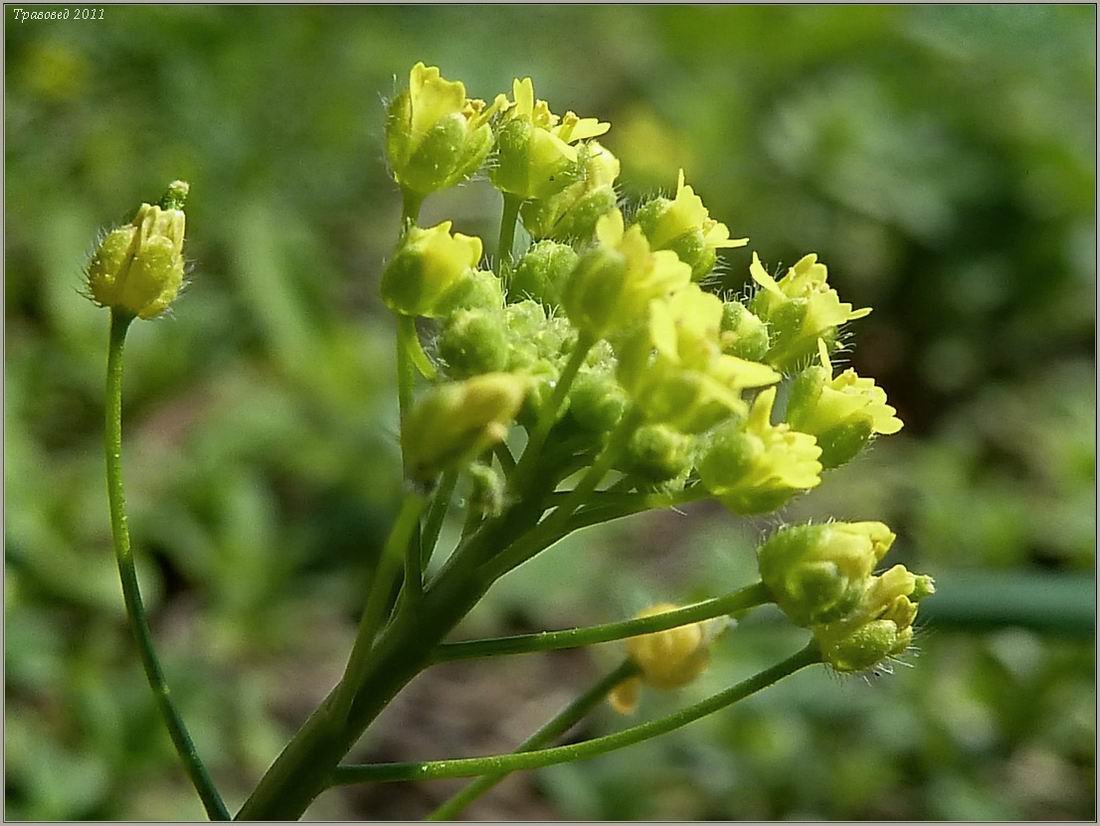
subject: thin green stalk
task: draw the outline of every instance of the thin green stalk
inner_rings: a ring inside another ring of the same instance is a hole
[[[543,748],[564,734],[597,707],[617,685],[637,673],[638,669],[632,660],[627,659],[574,700],[520,745],[515,752],[528,752]],[[432,821],[454,820],[469,804],[486,793],[508,776],[508,772],[483,775],[466,786],[428,815],[426,819]]]
[[[503,193],[503,202],[497,249],[497,255],[501,278],[507,284],[507,276],[510,272],[515,233],[520,210],[523,200],[507,193]]]
[[[422,570],[426,570],[433,554],[447,513],[449,509],[458,478],[458,473],[454,471],[447,471],[442,477],[436,490],[426,518],[422,534],[421,547],[421,564]]]
[[[527,481],[527,476],[534,472],[550,432],[557,420],[559,412],[565,402],[568,392],[588,353],[597,341],[594,337],[581,333],[555,385],[552,395],[540,409],[536,423],[530,434],[527,445],[510,480],[513,490],[522,490]]]
[[[111,317],[106,386],[105,444],[107,489],[113,540],[129,623],[137,645],[146,676],[177,753],[211,820],[230,820],[229,813],[199,756],[182,718],[172,701],[167,683],[155,649],[137,579],[128,529],[121,464],[121,446],[123,354],[126,334],[133,317],[112,311]]]
[[[416,491],[410,491],[405,496],[401,508],[384,546],[376,568],[351,654],[340,684],[338,699],[338,706],[349,706],[361,680],[361,676],[375,639],[385,620],[385,611],[399,571],[402,558],[409,559],[408,549],[414,547],[412,539],[418,528],[420,515],[425,503],[424,497]],[[415,559],[416,579],[420,580],[419,555]]]
[[[821,662],[820,653],[812,642],[797,653],[777,664],[700,702],[658,719],[637,725],[616,733],[573,744],[532,751],[490,756],[419,762],[349,765],[338,766],[331,778],[332,785],[344,785],[365,782],[383,782],[468,777],[542,768],[551,765],[587,759],[650,739],[677,729],[744,699],[805,667]]]
[[[432,662],[438,663],[471,658],[521,654],[580,647],[619,640],[703,621],[740,612],[772,601],[771,594],[763,583],[757,582],[726,595],[677,609],[637,619],[554,631],[475,640],[442,643],[433,651]]]
[[[506,443],[499,442],[494,446],[493,451],[506,477],[512,474],[516,466],[516,461]]]

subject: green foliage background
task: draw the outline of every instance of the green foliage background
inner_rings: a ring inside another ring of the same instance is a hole
[[[6,9],[5,739],[8,818],[184,818],[201,814],[162,732],[127,635],[110,547],[99,441],[107,317],[80,297],[80,268],[95,234],[180,176],[192,182],[188,235],[193,282],[171,319],[134,326],[126,371],[126,459],[132,527],[168,673],[203,754],[235,805],[340,672],[368,574],[395,508],[398,474],[389,321],[376,299],[377,275],[394,237],[400,207],[381,157],[381,101],[420,59],[487,99],[526,73],[552,105],[613,122],[606,144],[621,157],[626,197],[672,189],[680,164],[716,216],[773,263],[819,251],[843,296],[876,312],[858,325],[854,365],[883,384],[908,425],[783,515],[883,518],[897,529],[896,559],[938,576],[916,668],[868,683],[810,672],[676,735],[594,761],[511,779],[469,811],[476,817],[646,818],[1090,818],[1094,816],[1095,266],[1095,8],[1088,6],[824,7],[107,7],[103,21],[14,22]],[[652,515],[578,536],[502,583],[462,630],[469,636],[623,618],[651,601],[709,596],[749,581],[752,545],[770,524],[701,508]],[[364,740],[357,756],[378,760],[452,756],[509,748],[616,657],[603,650],[440,667],[418,679]],[[678,697],[646,696],[646,716],[779,659],[800,637],[766,611],[723,639],[708,677]],[[440,783],[333,791],[313,805],[314,817],[419,817],[450,790]],[[429,200],[423,221],[458,215],[457,229],[494,238],[500,201],[483,182]],[[729,284],[747,280],[748,249],[727,254]],[[591,734],[619,724],[605,711],[585,726]]]

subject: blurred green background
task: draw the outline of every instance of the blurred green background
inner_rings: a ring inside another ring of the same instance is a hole
[[[843,297],[876,312],[858,324],[854,365],[883,384],[907,425],[783,514],[886,519],[900,535],[892,559],[935,574],[940,584],[910,669],[869,681],[810,672],[676,734],[597,760],[512,778],[468,811],[479,818],[1090,818],[1094,817],[1095,270],[1095,10],[1092,6],[816,7],[107,7],[103,21],[16,22],[6,17],[5,729],[7,818],[187,818],[201,814],[158,721],[127,633],[110,546],[99,439],[107,316],[80,297],[81,266],[96,234],[180,177],[192,182],[188,233],[193,282],[170,319],[134,327],[126,374],[126,478],[142,577],[171,682],[209,765],[234,806],[341,672],[366,578],[394,512],[398,477],[390,321],[375,298],[379,268],[395,236],[400,203],[381,160],[382,101],[421,59],[486,99],[528,73],[552,106],[612,121],[606,144],[622,158],[625,197],[671,189],[681,164],[715,216],[753,245],[726,255],[729,285],[744,282],[751,248],[773,264],[818,251]],[[730,590],[753,577],[752,545],[774,521],[741,522],[713,507],[637,518],[574,538],[501,583],[460,631],[469,636],[619,619],[656,600],[685,601]],[[600,650],[442,666],[417,679],[362,741],[357,757],[389,761],[509,749],[619,655],[607,645]],[[723,638],[708,676],[678,697],[647,694],[640,714],[652,716],[780,658],[802,637],[764,610]],[[434,782],[328,792],[310,810],[311,817],[420,817],[455,786]],[[500,199],[481,182],[429,199],[423,222],[455,216],[458,229],[495,238]],[[582,727],[590,735],[622,724],[605,709]]]

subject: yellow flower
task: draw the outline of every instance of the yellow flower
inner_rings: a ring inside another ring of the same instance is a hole
[[[722,301],[714,295],[704,292],[696,284],[688,284],[668,298],[650,301],[646,326],[620,343],[620,381],[650,421],[665,423],[684,432],[691,433],[707,429],[732,414],[743,415],[748,409],[741,397],[741,390],[773,384],[782,377],[766,365],[724,354],[721,348]]]
[[[499,95],[494,105],[505,113],[497,135],[497,163],[490,175],[493,182],[501,191],[522,199],[543,199],[551,196],[577,180],[582,171],[578,168],[578,152],[574,143],[604,134],[611,126],[594,118],[581,118],[571,111],[561,118],[551,112],[547,103],[535,97],[533,83],[529,77],[513,82],[513,100],[509,102]]]
[[[793,383],[787,411],[787,420],[793,428],[815,436],[823,449],[822,462],[825,467],[835,467],[852,459],[867,442],[872,434],[892,435],[904,427],[894,408],[887,403],[886,393],[869,378],[863,378],[850,368],[833,378],[833,368],[825,341],[818,339],[820,367],[811,367],[799,374]]]
[[[159,205],[142,204],[130,225],[114,229],[101,242],[87,267],[87,280],[89,293],[95,303],[137,317],[148,319],[163,313],[177,296],[183,284],[184,266],[182,251],[185,233],[185,215],[182,208],[188,192],[188,185],[180,180],[172,183]]]
[[[586,240],[592,235],[597,220],[615,208],[617,198],[614,183],[620,172],[620,164],[613,154],[596,141],[592,140],[579,146],[578,162],[582,177],[547,199],[528,201],[523,207],[521,214],[525,227],[534,239],[550,238],[566,241],[579,239]]]
[[[636,708],[642,683],[661,690],[671,690],[690,684],[705,670],[709,660],[709,645],[730,622],[725,617],[717,619],[680,626],[653,633],[627,638],[627,652],[640,671],[640,675],[620,683],[609,695],[609,702],[616,711],[622,714],[632,713]],[[668,603],[659,603],[637,614],[639,619],[676,610],[679,606]]]
[[[686,182],[682,168],[679,173],[675,199],[657,198],[642,206],[635,219],[642,228],[654,249],[671,249],[692,267],[693,279],[700,280],[714,268],[718,249],[746,246],[749,238],[731,239],[728,226],[711,218],[701,199]]]
[[[777,391],[772,387],[761,392],[755,400],[743,428],[733,423],[716,434],[712,443],[700,462],[698,470],[702,481],[730,510],[740,514],[764,513],[774,510],[784,504],[797,493],[817,486],[820,482],[821,464],[819,460],[821,451],[812,436],[794,431],[787,424],[771,425],[770,418]]]
[[[835,339],[837,328],[846,322],[870,315],[871,308],[854,309],[852,304],[840,301],[838,293],[827,284],[828,268],[818,261],[816,253],[804,256],[778,281],[768,275],[755,251],[749,273],[761,288],[752,301],[751,310],[769,324],[772,338],[767,360],[778,369],[788,371],[814,352],[819,337],[830,343]]]
[[[443,79],[438,68],[417,63],[410,72],[409,87],[395,98],[388,111],[386,125],[386,152],[395,179],[400,186],[422,197],[434,191],[452,186],[470,177],[480,168],[492,145],[493,137],[488,121],[501,107],[501,101],[487,107],[483,101],[467,98],[464,83]]]
[[[670,295],[690,282],[690,270],[674,253],[667,251],[652,252],[641,230],[635,226],[626,231],[622,213],[617,209],[599,218],[596,227],[597,244],[583,254],[565,285],[562,295],[562,304],[570,320],[581,332],[598,339],[636,323],[646,313],[650,300]]]
[[[451,221],[446,221],[430,228],[408,227],[402,238],[400,247],[383,272],[381,287],[382,299],[391,310],[409,316],[436,316],[445,308],[448,291],[465,285],[464,279],[479,261],[482,253],[482,241],[478,238],[451,232]]]

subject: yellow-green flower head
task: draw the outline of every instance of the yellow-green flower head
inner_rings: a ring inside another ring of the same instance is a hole
[[[798,375],[793,383],[787,410],[787,422],[795,429],[815,436],[822,449],[822,464],[827,468],[836,467],[852,459],[874,434],[891,435],[898,432],[903,425],[894,408],[887,403],[886,393],[869,378],[862,378],[851,368],[834,377],[826,343],[818,339],[820,365],[808,368]]]
[[[640,675],[625,681],[615,688],[609,696],[610,705],[619,713],[628,714],[636,709],[642,683],[661,690],[670,690],[682,687],[692,682],[704,672],[708,664],[710,643],[728,626],[728,619],[718,619],[686,625],[629,638],[626,643],[628,654],[640,671]],[[679,606],[669,603],[659,603],[637,614],[639,619],[676,610]]]
[[[186,182],[174,181],[158,205],[143,203],[130,224],[113,230],[104,237],[87,266],[88,292],[96,305],[148,320],[164,312],[177,296],[183,284],[184,262],[182,252],[185,233],[185,216],[183,207],[189,188]]]
[[[778,605],[795,624],[807,627],[844,618],[859,606],[872,582],[872,572],[893,544],[895,535],[881,522],[831,522],[787,527],[779,530],[760,546],[757,553],[761,578]]]
[[[814,487],[820,483],[820,449],[812,436],[792,430],[787,424],[771,425],[770,418],[776,395],[775,387],[760,392],[754,402],[744,426],[733,422],[716,433],[698,468],[702,482],[733,512],[744,515],[770,512],[780,507],[796,494]]]
[[[578,160],[581,178],[547,199],[527,201],[520,212],[524,226],[534,239],[551,238],[564,241],[579,239],[586,240],[592,236],[598,219],[615,208],[617,200],[614,183],[620,172],[620,164],[613,154],[594,140],[579,145]]]
[[[651,301],[646,324],[620,344],[619,377],[624,386],[649,420],[667,424],[686,433],[696,433],[711,427],[731,415],[744,415],[748,409],[741,396],[741,390],[769,385],[782,377],[768,366],[722,353],[720,336],[723,308],[721,300],[691,283],[667,298]]]
[[[495,186],[504,192],[525,200],[547,198],[577,180],[581,173],[576,142],[600,136],[609,130],[611,124],[599,122],[596,118],[580,118],[571,111],[561,118],[551,112],[546,102],[536,99],[531,78],[513,82],[513,99],[510,103],[500,95],[494,105],[505,112],[497,134],[497,160],[489,175]]]
[[[449,290],[462,285],[467,274],[476,267],[482,253],[481,239],[451,232],[451,221],[445,221],[433,227],[424,229],[410,225],[403,235],[399,248],[382,275],[381,291],[384,302],[392,311],[409,316],[439,316],[445,311],[445,301]]]
[[[769,275],[754,251],[750,274],[760,287],[752,302],[751,309],[769,325],[772,341],[766,360],[779,370],[790,371],[814,353],[819,337],[830,344],[835,340],[837,328],[848,321],[864,317],[872,312],[870,308],[854,310],[852,304],[840,301],[838,293],[827,284],[828,267],[818,262],[816,253],[804,256],[777,281]]]
[[[594,338],[602,338],[628,327],[644,317],[651,300],[668,296],[690,283],[690,268],[669,251],[653,252],[641,230],[634,225],[627,231],[621,211],[616,209],[598,219],[596,230],[597,244],[583,254],[565,286],[562,296],[562,304],[571,322],[582,332]]]
[[[873,668],[889,658],[902,654],[911,644],[913,637],[913,623],[917,614],[919,602],[936,591],[931,577],[911,574],[903,565],[896,565],[881,575],[872,578],[857,607],[848,617],[814,627],[814,635],[825,661],[839,672],[858,672]]]
[[[442,79],[439,68],[417,63],[410,72],[409,88],[398,95],[389,107],[386,123],[386,152],[395,180],[404,189],[423,197],[435,191],[456,185],[474,175],[481,166],[492,146],[493,136],[489,121],[502,102],[487,107],[483,100],[467,99],[464,83]]]
[[[410,478],[427,481],[442,471],[460,466],[493,445],[503,440],[525,397],[528,387],[528,379],[509,373],[488,373],[460,382],[452,382],[434,386],[415,404],[406,417],[402,430],[402,446]]]
[[[726,225],[711,218],[701,199],[686,182],[682,168],[679,173],[676,195],[672,200],[661,197],[651,200],[640,208],[635,219],[642,228],[654,249],[671,250],[692,267],[692,278],[699,281],[714,269],[718,249],[747,246],[748,238],[732,239]]]

